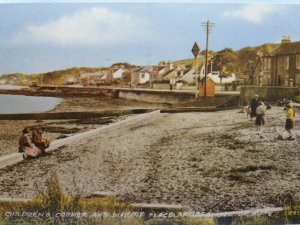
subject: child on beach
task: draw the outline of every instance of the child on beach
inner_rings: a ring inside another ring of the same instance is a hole
[[[286,119],[285,128],[289,135],[288,139],[290,140],[294,140],[294,138],[291,132],[291,129],[293,129],[294,125],[295,110],[292,103],[291,102],[287,104],[286,111]]]
[[[256,120],[255,122],[257,133],[260,133],[261,131],[261,126],[265,124],[265,120],[266,108],[265,104],[261,101],[258,103],[258,107],[256,109]]]
[[[46,138],[44,136],[44,130],[41,128],[39,128],[32,131],[32,140],[33,144],[39,148],[42,152],[43,153],[45,153],[45,151],[50,145],[50,141]]]
[[[29,136],[27,135],[31,132],[30,131],[28,128],[24,128],[22,132],[22,134],[20,138],[19,139],[19,152],[23,152],[23,157],[24,159],[29,158],[34,158],[40,155],[41,151],[40,149],[33,144]]]

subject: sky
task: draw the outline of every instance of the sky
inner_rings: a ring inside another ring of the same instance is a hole
[[[292,41],[300,41],[300,4],[296,1],[251,1],[220,0],[213,3],[205,1],[170,1],[166,0],[146,1],[91,1],[87,3],[76,1],[52,1],[34,0],[30,2],[18,1],[0,1],[0,74],[17,73],[38,73],[83,66],[92,67],[108,66],[117,62],[126,62],[138,65],[154,65],[162,61],[186,59],[193,57],[191,49],[196,40],[200,46],[201,50],[205,49],[206,37],[202,23],[209,21],[214,23],[209,40],[209,49],[218,51],[228,47],[236,50],[248,46],[257,46],[268,42],[279,43],[283,36],[289,36]]]

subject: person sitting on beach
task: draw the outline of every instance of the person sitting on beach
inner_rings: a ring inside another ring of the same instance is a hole
[[[23,158],[25,159],[30,158],[34,158],[38,156],[41,152],[41,150],[33,144],[29,136],[28,135],[30,132],[29,128],[24,128],[22,132],[22,134],[20,138],[19,139],[19,152],[23,152]]]
[[[286,112],[286,119],[285,128],[289,135],[288,139],[290,140],[294,140],[294,138],[291,132],[291,129],[293,129],[294,125],[295,110],[292,103],[288,103],[287,105]]]
[[[45,131],[41,128],[37,128],[39,129],[34,129],[32,133],[32,140],[33,144],[39,148],[42,152],[43,153],[45,153],[45,151],[50,145],[50,141],[46,138],[45,138],[43,134],[44,132]]]
[[[265,120],[266,108],[265,104],[261,101],[258,103],[258,107],[256,109],[256,119],[255,123],[257,127],[257,131],[259,134],[261,130],[261,126],[265,124]]]

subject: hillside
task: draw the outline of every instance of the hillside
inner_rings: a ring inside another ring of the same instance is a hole
[[[279,46],[279,44],[269,43],[267,43],[262,45],[253,47],[245,47],[237,51],[236,52],[238,59],[238,66],[240,69],[240,73],[244,74],[247,70],[247,65],[250,60],[256,61],[257,59],[257,54],[260,52],[264,55],[269,53]]]
[[[211,51],[213,59],[213,70],[221,71],[225,76],[231,73],[235,73],[238,77],[242,78],[247,71],[247,65],[249,61],[257,62],[258,58],[259,51],[264,55],[269,53],[279,46],[279,44],[270,43],[266,43],[259,46],[249,46],[239,49],[241,50],[234,51],[229,48],[225,48],[222,50],[217,52]],[[182,64],[191,65],[195,65],[195,59],[191,58],[192,59],[186,59],[175,61],[173,62],[176,67]],[[205,58],[202,53],[202,57],[197,58],[198,66],[205,62]],[[260,72],[257,68],[256,73]],[[208,66],[210,69],[210,64]]]
[[[200,57],[198,58],[196,59],[198,60],[192,59],[194,58],[189,59],[185,59],[181,60],[173,61],[174,66],[176,67],[182,65],[195,65],[197,63],[199,65],[200,65],[205,62],[205,58],[204,57]]]
[[[225,73],[225,70],[228,74],[235,73],[238,77],[242,78],[247,71],[247,65],[249,61],[257,62],[257,56],[259,52],[265,54],[269,53],[279,46],[279,44],[267,43],[259,46],[248,46],[236,51],[231,50],[230,48],[226,48],[218,52],[211,51],[214,58],[213,69],[218,70]],[[125,66],[125,68],[130,70],[130,69],[135,66],[125,62],[113,63],[110,67],[75,67],[62,70],[53,71],[44,73],[30,74],[17,73],[11,74],[5,74],[0,77],[0,82],[4,80],[9,81],[9,83],[20,85],[29,85],[33,82],[41,82],[41,80],[43,84],[51,84],[55,85],[64,83],[68,77],[73,77],[78,78],[81,73],[91,73],[96,72],[100,70],[111,70],[121,65]],[[181,65],[195,65],[196,61],[199,66],[205,62],[205,57],[202,55],[196,60],[192,58],[174,61],[173,62],[175,68]],[[260,72],[256,69],[256,73]]]
[[[33,74],[27,74],[19,73],[9,74],[5,74],[0,77],[1,80],[7,80],[14,83],[14,84],[23,85],[29,85],[33,82],[39,82],[41,81],[41,79],[44,84],[59,84],[63,83],[66,78],[70,76],[74,76],[76,78],[80,77],[80,73],[87,72],[94,72],[104,68],[101,67],[97,68],[83,67],[76,67],[72,68],[69,68],[64,70],[60,70],[43,73]]]
[[[65,82],[68,77],[72,77],[79,78],[80,74],[83,73],[91,73],[96,72],[100,70],[111,70],[113,66],[117,66],[118,64],[117,63],[112,65],[112,67],[75,67],[62,70],[53,71],[44,73],[32,74],[15,73],[13,74],[5,74],[0,77],[0,80],[6,80],[15,84],[22,85],[29,85],[33,83],[31,82],[41,82],[41,80],[43,84],[51,84],[56,85],[65,83]]]

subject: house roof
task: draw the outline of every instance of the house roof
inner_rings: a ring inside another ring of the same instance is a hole
[[[300,41],[296,42],[284,43],[279,46],[279,47],[272,51],[270,55],[272,56],[279,55],[291,54],[296,53],[300,53]]]
[[[136,67],[132,69],[131,72],[138,72],[144,68],[141,67]]]
[[[166,72],[166,73],[161,75],[161,77],[166,77],[175,71],[177,69],[172,69]]]
[[[117,71],[121,70],[125,71],[125,69],[121,68],[116,68],[118,69],[113,69],[113,73],[117,72]]]
[[[153,66],[145,66],[141,68],[140,72],[152,72],[153,70]]]
[[[191,69],[185,69],[183,72],[183,76],[190,72],[191,71],[194,73],[195,70],[193,68]]]

